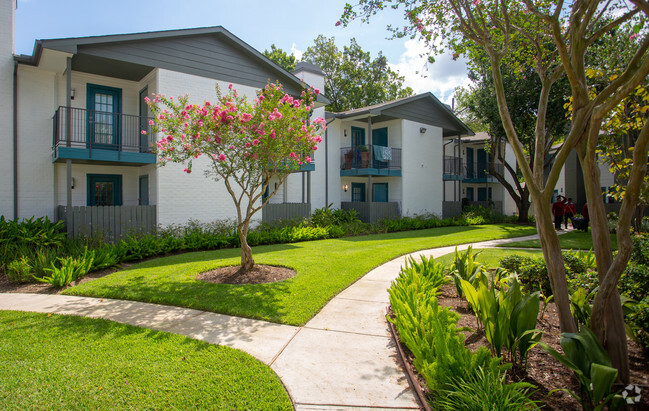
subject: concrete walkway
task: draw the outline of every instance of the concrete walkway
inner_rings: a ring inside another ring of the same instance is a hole
[[[183,308],[128,301],[57,295],[0,293],[0,309],[76,315],[104,319],[183,335],[215,344],[225,345],[243,350],[269,365],[280,377],[292,398],[297,410],[331,410],[364,409],[399,410],[420,408],[402,367],[385,318],[386,308],[389,301],[387,290],[408,256],[402,256],[377,267],[335,297],[313,318],[303,327],[295,327]],[[487,241],[473,244],[473,248],[487,248],[506,243],[538,238],[534,235],[512,239]],[[420,251],[409,255],[416,258],[420,255],[437,257],[454,251],[456,246]],[[469,243],[456,248],[466,249]]]

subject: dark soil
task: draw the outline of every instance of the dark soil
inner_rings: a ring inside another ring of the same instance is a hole
[[[576,400],[566,393],[561,391],[555,392],[548,396],[549,392],[556,389],[566,388],[578,393],[579,386],[574,374],[539,347],[534,347],[530,352],[525,370],[518,368],[512,368],[508,373],[508,380],[513,381],[526,381],[538,387],[532,398],[541,401],[544,405],[542,409],[547,410],[576,410],[582,408]],[[649,409],[649,354],[645,351],[632,340],[628,340],[631,371],[631,383],[640,386],[642,390],[642,402],[632,409],[644,410]],[[466,327],[476,330],[477,326],[475,317],[469,309],[465,299],[459,298],[453,284],[446,284],[441,289],[439,300],[440,305],[448,307],[460,314],[459,327]],[[559,321],[555,303],[550,303],[544,313],[540,313],[537,328],[544,332],[542,340],[557,350],[562,351],[559,344],[560,336]],[[466,339],[466,346],[474,351],[481,346],[489,346],[483,331],[464,332]],[[541,302],[541,311],[544,309]],[[424,392],[426,387],[422,385]]]
[[[25,293],[48,294],[59,294],[67,288],[75,286],[110,274],[132,265],[127,263],[121,263],[119,268],[111,268],[95,271],[87,274],[79,280],[73,282],[69,285],[65,287],[56,287],[46,283],[35,282],[25,283],[20,283],[12,282],[6,274],[2,271],[0,271],[0,293]]]
[[[235,284],[256,284],[283,281],[296,275],[295,271],[285,267],[264,265],[256,264],[250,271],[242,271],[240,266],[233,266],[223,267],[207,272],[202,273],[197,276],[197,280],[200,280],[214,283]]]

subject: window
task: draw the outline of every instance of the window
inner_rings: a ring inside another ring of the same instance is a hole
[[[365,202],[366,200],[365,183],[352,183],[352,202]]]
[[[87,206],[122,206],[122,175],[87,174]]]
[[[373,201],[376,202],[388,202],[388,183],[374,183],[373,186]]]

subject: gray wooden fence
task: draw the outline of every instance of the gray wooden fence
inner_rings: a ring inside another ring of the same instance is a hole
[[[445,218],[454,217],[458,216],[462,214],[462,205],[461,201],[444,201],[442,209],[443,209],[442,213],[442,217]]]
[[[83,236],[102,237],[107,241],[115,241],[125,237],[130,234],[141,234],[154,232],[156,228],[156,209],[154,205],[147,206],[74,206],[69,217],[65,206],[57,206],[57,219],[66,221],[67,233],[73,237]]]
[[[311,203],[287,203],[271,204],[266,204],[262,210],[262,220],[265,222],[270,222],[280,220],[285,220],[297,218],[306,218],[311,216]]]
[[[400,217],[399,204],[396,202],[341,202],[341,208],[347,211],[352,209],[357,211],[359,220],[368,223],[373,223],[381,219]]]

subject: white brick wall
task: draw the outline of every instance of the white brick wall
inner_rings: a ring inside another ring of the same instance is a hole
[[[208,223],[217,219],[236,218],[236,209],[233,200],[222,181],[215,181],[212,177],[206,178],[204,171],[209,169],[210,161],[206,158],[200,158],[193,163],[193,171],[190,175],[183,172],[185,166],[178,164],[169,164],[157,169],[157,185],[158,223],[164,226],[171,224],[182,224],[192,219]],[[188,94],[191,102],[202,103],[206,100],[213,101],[217,99],[215,87],[218,84],[223,94],[227,94],[229,83],[201,77],[160,69],[158,71],[156,88],[158,92],[173,97]],[[240,94],[250,99],[255,98],[257,89],[242,85],[235,84],[234,86]],[[261,220],[261,212],[254,215],[255,221]]]
[[[13,211],[13,97],[13,79],[14,63],[13,59],[14,43],[14,0],[0,0],[0,125],[0,144],[1,148],[0,153],[0,214],[8,218],[14,218]]]

